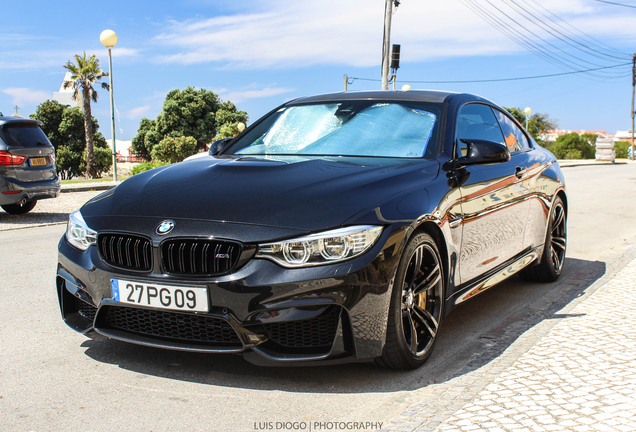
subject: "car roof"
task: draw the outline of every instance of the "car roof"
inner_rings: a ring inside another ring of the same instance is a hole
[[[289,102],[293,104],[302,103],[323,102],[349,100],[377,100],[400,101],[417,101],[437,103],[442,103],[450,97],[461,94],[455,92],[430,90],[386,91],[352,91],[324,94],[299,98]]]
[[[41,126],[43,124],[41,121],[37,120],[7,116],[0,116],[0,126],[10,123],[16,123],[20,122],[25,123],[35,123]]]

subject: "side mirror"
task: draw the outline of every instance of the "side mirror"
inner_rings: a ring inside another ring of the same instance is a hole
[[[509,161],[511,157],[509,151],[505,145],[491,141],[474,139],[460,139],[461,142],[467,145],[467,155],[458,159],[458,163],[463,166],[479,164],[483,164],[500,163]]]
[[[209,149],[209,155],[214,156],[221,153],[221,152],[227,148],[229,143],[234,138],[225,138],[218,140],[213,143],[212,144]]]

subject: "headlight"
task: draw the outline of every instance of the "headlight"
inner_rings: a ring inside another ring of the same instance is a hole
[[[376,226],[353,226],[310,235],[305,237],[278,242],[259,245],[259,250],[255,257],[270,259],[285,267],[305,267],[331,263],[350,259],[363,253],[373,245],[380,235],[383,228]]]
[[[69,215],[69,219],[65,236],[68,242],[75,247],[84,251],[90,246],[96,244],[97,232],[88,227],[82,217],[80,211],[75,211]]]

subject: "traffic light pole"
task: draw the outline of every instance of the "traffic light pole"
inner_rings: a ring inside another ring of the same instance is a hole
[[[635,124],[635,110],[634,101],[636,89],[636,54],[633,54],[632,80],[632,107],[631,114],[632,118],[631,139],[631,160],[634,161],[634,136],[635,130],[634,132]]]
[[[385,15],[384,36],[383,40],[382,63],[382,90],[388,90],[389,74],[390,43],[391,23],[393,4],[393,0],[386,0],[385,9]]]

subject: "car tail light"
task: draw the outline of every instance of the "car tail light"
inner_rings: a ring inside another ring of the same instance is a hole
[[[6,151],[0,151],[0,165],[18,165],[22,163],[26,158],[27,157],[16,155],[14,155]]]
[[[51,154],[50,157],[52,165],[53,164],[55,164],[55,154]]]

